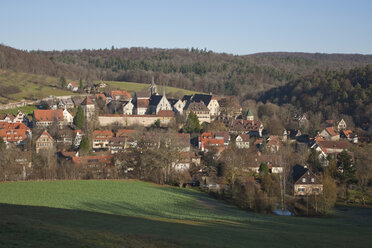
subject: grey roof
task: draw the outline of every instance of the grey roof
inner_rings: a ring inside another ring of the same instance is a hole
[[[293,167],[292,172],[293,182],[296,182],[309,170],[303,166],[302,166],[298,164],[297,164]]]
[[[199,102],[192,102],[188,105],[187,110],[196,111],[208,111],[209,113],[209,110],[203,103]]]
[[[162,95],[152,95],[150,98],[149,105],[152,106],[157,106],[163,97]]]
[[[196,94],[192,96],[191,101],[194,102],[205,102],[203,103],[207,106],[212,99],[212,95],[206,94]]]

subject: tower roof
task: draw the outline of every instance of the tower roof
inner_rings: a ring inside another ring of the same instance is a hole
[[[249,109],[248,108],[247,116],[253,116],[253,114],[251,110]]]
[[[81,104],[82,105],[93,105],[93,104],[92,100],[88,97],[86,97]]]

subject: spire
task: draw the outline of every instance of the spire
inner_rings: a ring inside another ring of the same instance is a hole
[[[165,84],[163,82],[163,96],[165,97],[166,92],[165,94],[166,91],[165,90]]]

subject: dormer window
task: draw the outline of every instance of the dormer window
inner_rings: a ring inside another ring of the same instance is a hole
[[[306,182],[306,178],[302,178],[302,182],[305,183]]]
[[[315,178],[311,178],[311,182],[315,182]]]

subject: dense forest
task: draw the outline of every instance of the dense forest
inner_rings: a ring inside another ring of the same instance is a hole
[[[3,69],[49,75],[59,77],[63,75],[67,78],[81,78],[89,82],[97,79],[140,82],[149,82],[154,75],[156,82],[182,88],[223,95],[237,95],[242,99],[254,98],[259,93],[275,87],[281,86],[289,82],[310,74],[317,70],[325,70],[349,69],[372,63],[372,55],[323,54],[291,53],[265,53],[242,56],[238,56],[197,49],[169,49],[133,48],[88,50],[44,51],[22,51],[0,45],[0,69]]]
[[[368,65],[364,67],[359,67],[351,70],[333,71],[326,70],[322,71],[317,70],[312,74],[293,81],[281,87],[271,89],[261,96],[260,100],[264,102],[268,101],[277,104],[291,104],[298,108],[302,109],[302,112],[321,112],[324,118],[328,118],[342,114],[352,116],[355,123],[359,125],[372,122],[372,65]]]

